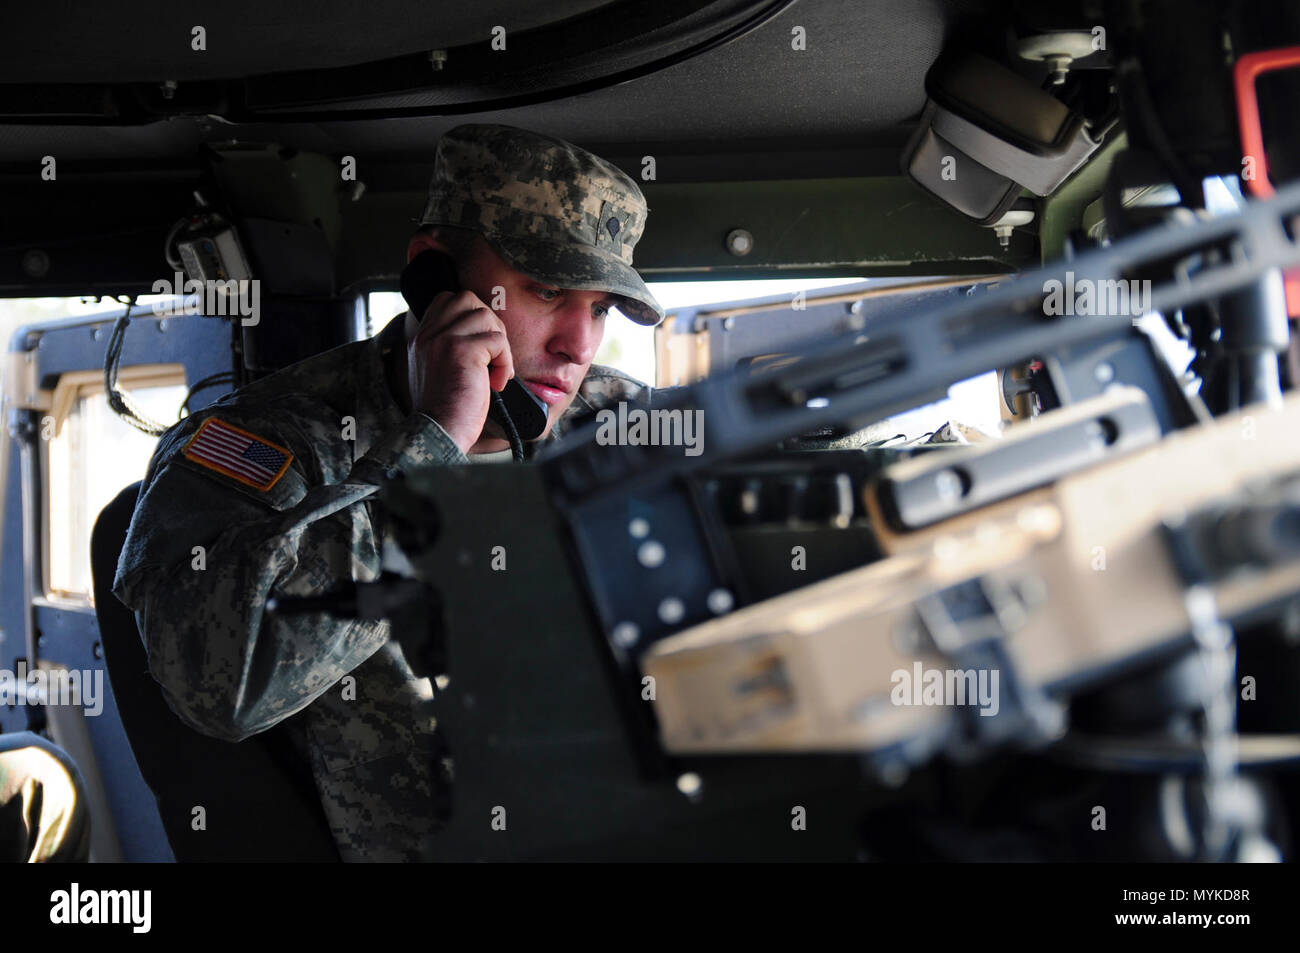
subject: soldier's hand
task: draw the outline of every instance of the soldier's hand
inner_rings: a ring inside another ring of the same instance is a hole
[[[471,291],[451,292],[443,291],[433,298],[416,333],[408,343],[408,374],[413,408],[435,419],[464,453],[479,440],[490,405],[492,390],[501,391],[515,373],[504,323]]]

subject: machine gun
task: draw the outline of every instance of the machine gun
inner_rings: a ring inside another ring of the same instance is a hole
[[[891,856],[873,823],[936,781],[936,754],[960,764],[1123,774],[1126,783],[1092,803],[1063,802],[1053,824],[1087,831],[1098,807],[1117,803],[1164,834],[1138,848],[1146,859],[1270,857],[1279,851],[1264,806],[1272,792],[1243,772],[1300,758],[1293,720],[1252,736],[1237,735],[1234,626],[1269,624],[1274,632],[1300,596],[1299,397],[1214,418],[1184,391],[1131,314],[1054,315],[1043,304],[1054,285],[1153,280],[1146,309],[1167,312],[1241,291],[1300,261],[1294,237],[1300,186],[1225,218],[1156,228],[1002,285],[982,297],[890,316],[873,328],[812,347],[778,370],[711,377],[657,410],[703,414],[703,453],[650,444],[604,445],[595,420],[531,466],[428,469],[392,483],[381,494],[391,533],[380,591],[436,594],[439,612],[405,611],[401,639],[412,665],[436,679],[440,723],[456,767],[451,813],[438,845],[447,858],[832,858]],[[861,426],[937,398],[960,379],[1033,360],[1044,369],[1036,387],[1046,412],[987,446],[960,450],[770,454],[778,442],[832,424]],[[1011,856],[1132,857],[1136,841],[1122,833],[1059,853],[1024,843]]]

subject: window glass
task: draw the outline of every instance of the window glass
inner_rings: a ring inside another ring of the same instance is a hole
[[[101,386],[88,385],[80,390],[58,433],[43,441],[47,478],[45,511],[47,567],[46,587],[47,595],[89,599],[93,590],[90,561],[90,533],[100,512],[123,488],[143,478],[158,439],[135,429],[115,414],[108,405]],[[180,381],[169,386],[128,387],[132,399],[146,416],[162,421],[174,421],[188,390]]]

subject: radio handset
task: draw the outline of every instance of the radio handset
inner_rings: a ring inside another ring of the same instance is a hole
[[[517,460],[523,460],[522,441],[536,439],[545,431],[548,417],[547,405],[516,379],[512,377],[501,392],[492,391],[489,414],[504,430]],[[440,291],[460,291],[455,263],[447,254],[427,248],[410,261],[401,275],[400,284],[402,294],[418,321],[422,321],[429,304]]]

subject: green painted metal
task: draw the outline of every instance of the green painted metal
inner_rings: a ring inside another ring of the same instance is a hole
[[[927,194],[903,176],[686,184],[643,184],[651,211],[646,232],[635,254],[638,268],[657,279],[855,275],[871,276],[1005,273],[1033,263],[1037,249],[1031,235],[1015,235],[1009,249],[1002,249],[992,230],[975,224]],[[744,229],[753,235],[753,250],[742,258],[727,251],[725,238],[732,229]]]
[[[1046,262],[1063,256],[1065,237],[1074,229],[1080,227],[1085,208],[1100,196],[1107,175],[1116,155],[1127,147],[1127,136],[1121,132],[1100,148],[1090,160],[1052,195],[1042,203],[1040,234],[1042,261]]]

